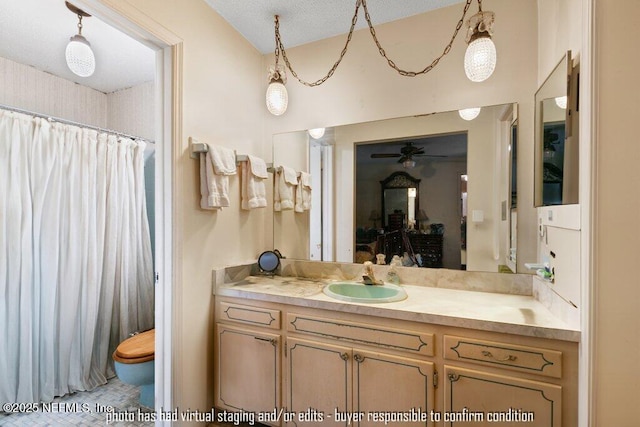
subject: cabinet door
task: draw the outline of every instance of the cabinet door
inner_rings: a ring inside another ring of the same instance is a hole
[[[335,411],[346,412],[351,410],[352,389],[351,348],[331,345],[311,341],[289,338],[287,340],[288,353],[286,357],[287,385],[287,410],[295,414],[295,419],[291,420],[294,425],[321,425],[334,426],[339,425],[334,420]]]
[[[362,414],[362,419],[358,426],[377,426],[384,425],[384,416],[405,416],[410,418],[396,418],[390,421],[388,425],[401,426],[418,426],[433,425],[428,420],[429,412],[434,406],[434,363],[409,358],[392,356],[381,353],[362,351],[354,348],[354,401],[355,411]]]
[[[470,370],[445,365],[445,416],[458,416],[460,422],[446,422],[444,426],[471,425],[494,425],[498,423],[503,426],[520,425],[525,425],[533,427],[561,427],[561,401],[562,387],[555,385],[541,382],[526,380],[508,376],[490,374],[477,370]],[[478,422],[481,417],[483,422]],[[470,422],[475,419],[475,423]]]
[[[216,339],[217,360],[215,372],[216,376],[216,402],[218,406],[233,410],[240,410],[252,412],[271,412],[276,408],[280,408],[280,344],[280,336],[272,334],[259,333],[239,328],[234,328],[218,324]]]

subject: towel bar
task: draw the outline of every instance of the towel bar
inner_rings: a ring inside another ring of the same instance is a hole
[[[190,146],[191,150],[190,157],[194,159],[199,159],[200,154],[208,152],[208,148],[207,144],[199,142],[196,139],[189,137]],[[244,162],[248,161],[248,155],[236,153],[236,163]],[[266,163],[268,172],[274,172],[273,163]]]

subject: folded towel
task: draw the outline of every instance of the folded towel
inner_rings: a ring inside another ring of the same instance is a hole
[[[311,207],[311,175],[306,172],[300,172],[300,184],[297,185],[300,189],[300,197],[303,211],[308,211]],[[298,204],[298,198],[296,198],[296,204]]]
[[[201,169],[200,167],[201,185],[201,207],[204,209],[219,209],[230,206],[229,197],[229,183],[228,176],[236,174],[235,155],[233,150],[222,147],[218,147],[209,145],[207,153],[201,153],[200,156]]]
[[[235,151],[224,147],[209,145],[209,149],[208,153],[210,154],[213,165],[214,171],[217,175],[235,175],[237,172]]]
[[[277,168],[276,177],[274,188],[274,210],[277,211],[294,209],[294,192],[297,185],[297,174],[295,170],[288,167],[284,166]]]
[[[267,207],[266,190],[266,186],[264,181],[268,176],[266,164],[264,160],[249,154],[247,162],[242,162],[241,168],[242,192],[242,209],[249,210],[249,209]]]

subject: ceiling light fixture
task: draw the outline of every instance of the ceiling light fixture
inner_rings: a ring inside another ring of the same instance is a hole
[[[284,82],[278,80],[285,76],[284,69],[279,73],[278,62],[281,55],[291,75],[304,85],[310,87],[319,86],[329,79],[335,72],[345,55],[352,37],[357,21],[360,7],[362,7],[372,37],[381,56],[386,60],[387,64],[401,75],[407,77],[414,77],[427,73],[437,66],[440,60],[451,51],[453,43],[462,27],[469,8],[474,0],[466,0],[462,15],[455,28],[449,42],[440,54],[431,63],[421,70],[417,71],[409,71],[398,67],[394,61],[388,57],[378,38],[369,13],[366,0],[356,0],[355,10],[344,46],[338,58],[325,76],[313,82],[306,81],[299,77],[292,67],[287,55],[279,30],[279,17],[275,14],[275,67],[270,68],[269,81],[269,87],[267,91],[267,106],[270,112],[275,115],[280,115],[286,110],[288,98]],[[467,21],[468,31],[467,40],[468,46],[464,62],[465,71],[469,79],[475,82],[480,82],[488,78],[494,71],[496,64],[496,50],[491,37],[494,16],[493,12],[482,12],[482,0],[475,0],[478,2],[479,12]],[[278,100],[276,95],[272,95],[276,104],[284,104],[283,108],[271,110],[270,101],[270,91],[276,91],[276,87],[282,99]],[[275,86],[278,82],[281,86]]]
[[[309,129],[308,132],[310,136],[314,139],[319,139],[323,137],[325,133],[325,128],[315,128],[313,129]]]
[[[462,109],[458,111],[461,118],[465,120],[470,121],[476,118],[479,114],[481,110],[481,107],[474,107],[472,108]]]
[[[75,74],[81,77],[89,77],[95,72],[95,57],[90,44],[82,34],[82,18],[92,16],[68,2],[65,2],[67,8],[77,15],[78,19],[78,34],[72,37],[66,48],[65,55],[67,64],[70,70]]]

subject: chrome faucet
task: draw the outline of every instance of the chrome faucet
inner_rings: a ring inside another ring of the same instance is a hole
[[[369,261],[365,261],[364,264],[363,283],[366,285],[383,285],[383,281],[381,280],[377,280],[375,277],[373,270],[373,263]]]

